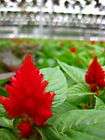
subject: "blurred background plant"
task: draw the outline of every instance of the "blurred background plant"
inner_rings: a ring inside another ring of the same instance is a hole
[[[57,40],[49,39],[51,40],[46,39],[42,40],[44,39],[0,39],[0,73],[5,72],[11,71],[15,71],[18,65],[20,64],[21,60],[26,53],[32,53],[35,60],[36,65],[40,68],[51,66],[56,66],[56,60],[59,60],[71,65],[76,66],[82,68],[86,68],[90,59],[97,55],[102,65],[105,65],[105,42],[99,41],[101,42],[91,41],[86,41],[68,40]]]

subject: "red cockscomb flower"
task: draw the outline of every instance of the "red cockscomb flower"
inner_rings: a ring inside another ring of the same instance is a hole
[[[95,92],[96,90],[101,88],[105,87],[105,73],[102,67],[99,63],[97,59],[97,57],[95,57],[92,62],[89,66],[88,71],[86,73],[85,78],[86,82],[90,85],[91,91]]]
[[[94,40],[90,41],[91,46],[92,45],[95,45],[97,43],[95,42],[97,41]]]
[[[37,67],[35,66],[34,65],[32,61],[32,57],[31,55],[27,55],[24,60],[23,63],[18,70],[17,69],[16,75],[11,78],[11,82],[6,87],[6,89],[9,95],[7,96],[9,97],[4,97],[0,96],[0,103],[3,104],[8,113],[9,117],[13,118],[20,117],[24,120],[25,119],[30,121],[31,119],[31,122],[38,126],[41,126],[45,124],[49,117],[50,118],[52,115],[52,105],[53,99],[55,94],[52,92],[47,92],[46,89],[48,82],[46,81],[41,73]]]
[[[77,52],[77,48],[73,47],[68,49],[71,51],[69,52],[73,53],[76,53]]]
[[[32,127],[30,123],[31,122],[26,121],[22,121],[24,122],[19,123],[17,127],[20,131],[21,136],[23,137],[27,137],[31,135],[32,133]]]

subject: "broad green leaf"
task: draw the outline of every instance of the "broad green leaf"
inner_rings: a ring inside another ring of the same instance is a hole
[[[67,99],[70,104],[80,109],[87,108],[93,108],[95,103],[94,95],[92,98],[91,96],[95,94],[93,93],[91,93],[85,83],[79,83],[77,84],[76,84],[72,86],[68,89]],[[92,101],[90,103],[90,96],[91,98]]]
[[[99,97],[95,97],[96,99],[95,109],[104,109],[105,111],[105,104]]]
[[[60,66],[66,73],[75,83],[84,82],[84,70],[76,67],[75,66],[71,66],[66,64],[63,62],[58,61],[58,62]]]
[[[43,140],[61,140],[61,138],[60,134],[55,128],[51,127],[47,127],[42,129],[43,136]],[[62,138],[62,140],[63,140],[63,139]]]
[[[0,129],[0,140],[20,140],[18,139],[17,139],[11,131],[7,129],[2,129],[4,128]]]
[[[76,105],[72,106],[74,105],[70,104],[70,102],[66,99],[64,103],[55,108],[54,109],[54,116],[57,116],[55,115],[59,116],[59,114],[62,114],[67,112],[68,111],[73,110],[78,108],[74,106]]]
[[[62,104],[61,104],[58,106],[54,108],[53,109],[53,117],[49,119],[49,123],[53,124],[53,120],[55,123],[55,118],[59,118],[59,115],[67,112],[71,110],[74,110],[82,108],[82,109],[85,108],[85,104],[89,103],[88,102],[88,96],[91,95],[92,95],[92,93],[88,93],[84,94],[82,93],[77,94],[79,95],[75,94],[71,94],[70,97],[68,93],[67,98]]]
[[[8,80],[7,79],[4,79],[0,80],[0,85],[4,85]],[[1,78],[4,78],[2,77],[1,76],[0,74],[0,77]]]
[[[0,117],[0,126],[3,127],[12,128],[13,126],[13,121],[5,117]]]
[[[59,67],[54,67],[56,68],[45,68],[41,70],[44,75],[46,80],[48,80],[49,84],[47,89],[48,91],[52,91],[55,92],[56,95],[54,101],[54,107],[58,106],[64,102],[66,98],[67,94],[68,87],[67,86],[67,82],[65,77],[61,70],[60,71]]]
[[[105,101],[105,90],[104,89],[99,91],[99,96],[98,96],[104,103]]]
[[[77,94],[68,94],[67,101],[68,101],[70,105],[74,106],[79,109],[89,109],[94,108],[95,101],[93,93],[77,93],[79,94],[75,93]]]
[[[3,106],[3,105],[0,104],[0,117],[4,117],[3,116],[5,117],[6,116],[6,112]]]
[[[53,121],[54,123],[56,119],[59,118],[60,115],[65,113],[71,110],[74,110],[75,108],[75,110],[79,108],[74,104],[72,106],[71,102],[70,104],[68,100],[64,100],[66,101],[64,102],[60,105],[55,108],[53,108],[53,116],[48,120],[48,124],[52,124],[53,126]]]
[[[72,86],[69,88],[68,89],[68,93],[70,94],[74,94],[82,93],[86,94],[84,93],[89,93],[90,92],[88,87],[87,87],[85,83],[80,83],[76,84]]]
[[[56,119],[54,124],[52,124],[56,127],[57,131],[63,135],[67,135],[66,136],[71,138],[69,139],[76,140],[104,140],[105,138],[105,111],[103,110],[74,110],[67,112],[60,116]]]

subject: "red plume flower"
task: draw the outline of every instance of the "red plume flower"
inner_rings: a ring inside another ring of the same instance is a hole
[[[39,69],[35,66],[34,65],[32,61],[32,57],[31,55],[27,55],[24,60],[23,63],[18,70],[17,69],[16,75],[11,78],[11,82],[6,87],[6,89],[8,93],[8,97],[4,97],[0,96],[0,103],[3,104],[8,113],[9,117],[13,118],[20,117],[23,119],[29,120],[30,121],[31,119],[31,122],[38,126],[41,126],[45,124],[49,117],[50,118],[52,115],[52,105],[53,99],[55,94],[52,92],[47,92],[46,89],[48,83],[46,80],[45,81],[43,76],[40,72]]]
[[[85,78],[86,82],[90,85],[91,91],[95,92],[96,90],[101,88],[105,87],[105,73],[102,67],[99,63],[97,59],[97,57],[95,57],[92,62],[89,66],[88,71],[86,73]]]
[[[95,45],[97,43],[95,42],[97,41],[94,40],[90,41],[91,46],[92,45]]]
[[[20,131],[21,136],[23,137],[27,137],[31,135],[32,133],[32,127],[30,123],[31,122],[26,121],[22,121],[24,122],[19,123],[17,127]]]
[[[77,48],[73,47],[68,49],[71,51],[69,52],[73,53],[76,53],[77,52]]]

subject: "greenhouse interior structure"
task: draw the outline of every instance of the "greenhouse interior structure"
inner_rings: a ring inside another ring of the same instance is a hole
[[[0,140],[105,140],[105,0],[0,0]]]

